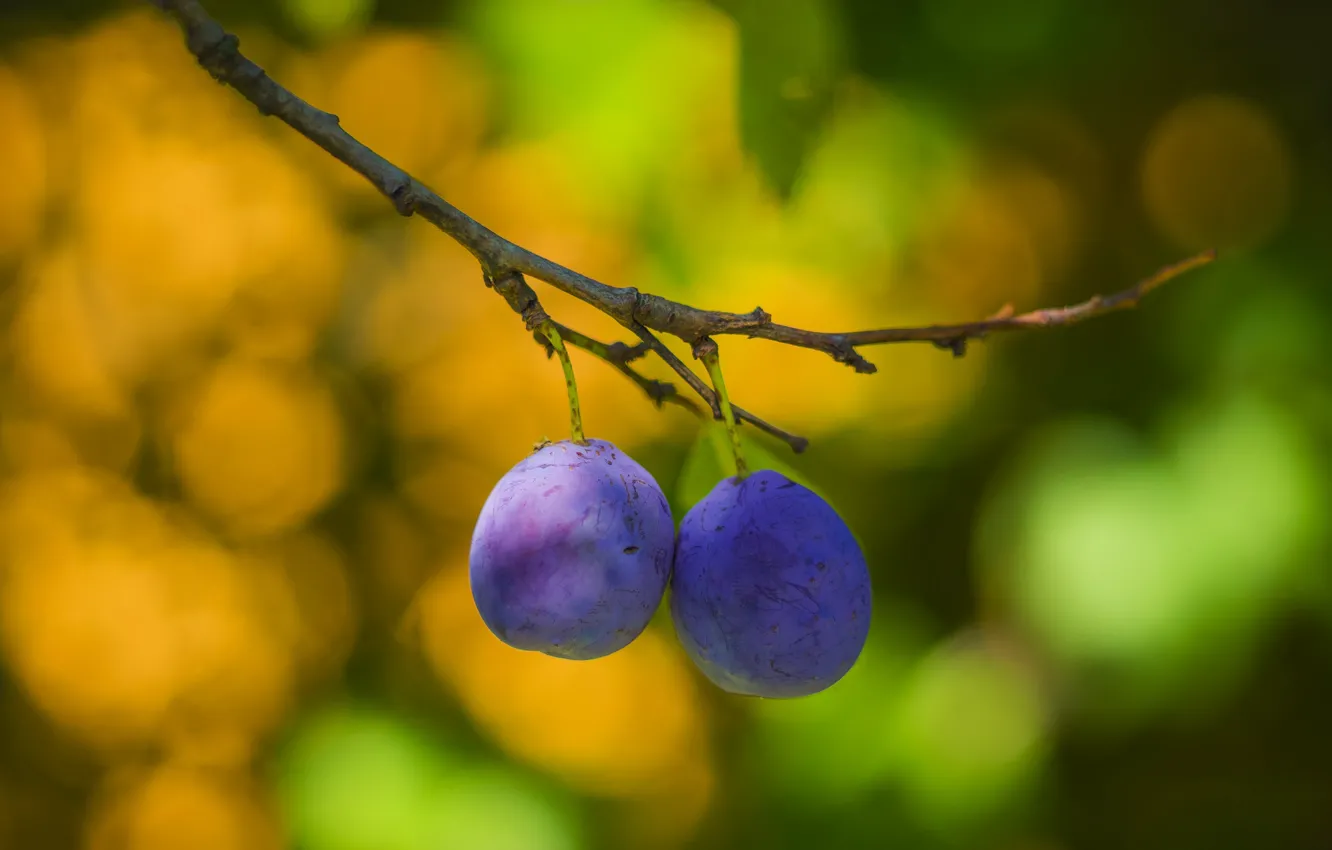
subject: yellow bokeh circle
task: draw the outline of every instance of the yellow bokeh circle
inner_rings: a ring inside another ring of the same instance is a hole
[[[0,262],[16,255],[31,242],[40,229],[46,192],[46,176],[47,154],[45,131],[39,111],[23,80],[12,70],[0,64],[0,120],[4,128],[0,135],[0,158],[4,175],[0,182]]]
[[[190,398],[183,401],[171,442],[180,478],[191,500],[202,510],[238,534],[267,534],[297,525],[326,504],[342,485],[345,463],[343,422],[330,389],[308,374],[279,373],[251,363],[233,361],[221,363]]]
[[[304,680],[317,682],[339,671],[352,647],[360,613],[343,554],[332,541],[323,536],[306,531],[299,531],[280,538],[263,540],[239,553],[240,567],[253,584],[265,621],[290,653]]]
[[[682,654],[659,632],[650,628],[625,649],[601,659],[575,662],[509,648],[487,630],[475,609],[465,569],[452,568],[440,574],[422,593],[417,613],[427,659],[479,725],[513,755],[552,772],[573,785],[591,793],[634,798],[673,792],[679,778],[709,774],[710,760],[699,693]],[[698,800],[696,815],[707,800]]]
[[[1141,168],[1142,191],[1147,211],[1160,232],[1187,249],[1252,247],[1264,241],[1283,223],[1290,203],[1294,176],[1290,153],[1280,128],[1259,104],[1237,97],[1210,95],[1193,98],[1176,106],[1157,125],[1148,141]]]
[[[253,574],[238,568],[235,558],[163,508],[143,499],[114,477],[70,468],[13,478],[0,495],[0,583],[0,647],[19,682],[37,707],[78,739],[104,750],[151,741],[223,761],[243,760],[255,735],[271,727],[286,710],[291,684],[291,644],[275,631]]]
[[[121,382],[112,370],[109,351],[116,345],[114,328],[108,327],[89,297],[88,286],[95,272],[72,245],[31,257],[19,275],[20,299],[7,343],[13,359],[13,372],[30,392],[29,398],[59,411],[79,417],[119,417],[129,413],[129,400]]]
[[[97,150],[93,166],[76,195],[75,231],[91,269],[86,285],[96,302],[117,370],[130,376],[161,367],[161,360],[216,327],[231,310],[244,332],[235,335],[247,346],[257,332],[287,334],[325,321],[336,305],[341,261],[340,235],[322,209],[319,195],[273,147],[234,128],[226,146],[187,134],[145,136],[123,146]],[[311,345],[310,331],[277,348],[303,354]]]
[[[485,128],[489,83],[483,61],[467,43],[441,35],[390,29],[377,29],[351,40],[336,44],[316,55],[293,59],[281,74],[295,93],[337,116],[343,129],[411,175],[429,182],[430,173],[466,160],[474,151]],[[381,205],[387,203],[366,179],[330,157],[321,157],[313,164],[324,176],[362,201]]]
[[[208,772],[181,765],[170,764],[149,769],[129,769],[110,774],[95,801],[84,832],[86,850],[172,850],[186,846],[200,850],[277,850],[284,846],[282,830],[274,811],[248,777]]]
[[[229,329],[239,348],[292,358],[308,354],[317,328],[329,319],[338,301],[344,244],[319,183],[301,170],[278,136],[270,137],[262,118],[240,97],[213,82],[183,46],[179,29],[166,17],[149,10],[109,18],[79,38],[48,44],[26,58],[27,76],[46,117],[49,158],[64,165],[50,174],[51,190],[62,201],[63,223],[80,266],[79,291],[97,320],[95,336],[102,366],[124,381],[154,377],[190,351]]]
[[[980,318],[1008,303],[1019,309],[1037,305],[1052,279],[1067,269],[1081,235],[1081,211],[1072,191],[1053,176],[1029,163],[999,161],[953,180],[942,194],[937,210],[928,217],[907,272],[913,285],[935,297],[941,321],[963,321]]]

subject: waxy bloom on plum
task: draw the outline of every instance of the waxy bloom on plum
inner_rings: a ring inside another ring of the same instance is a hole
[[[763,697],[802,697],[828,688],[851,670],[866,642],[871,620],[871,589],[867,565],[856,539],[835,510],[816,493],[774,471],[759,471],[744,479],[726,478],[686,514],[679,530],[672,585],[671,610],[677,634],[688,655],[711,681],[728,692]]]
[[[644,468],[609,442],[594,439],[581,444],[569,440],[547,445],[522,460],[498,482],[483,507],[473,535],[470,557],[470,581],[475,602],[484,622],[500,640],[519,649],[540,651],[556,657],[585,660],[601,657],[627,646],[643,631],[661,602],[671,572],[675,524],[662,490]]]

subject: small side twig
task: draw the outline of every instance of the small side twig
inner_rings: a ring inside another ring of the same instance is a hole
[[[721,420],[723,415],[718,398],[711,388],[701,379],[651,331],[642,325],[636,325],[633,329],[648,346],[679,375],[709,404],[714,419]],[[738,420],[752,424],[761,430],[787,443],[794,452],[800,453],[808,447],[808,439],[786,431],[768,422],[737,406],[732,405],[733,413]]]
[[[646,377],[633,368],[630,363],[644,356],[650,349],[646,344],[641,343],[631,346],[621,342],[606,344],[575,330],[556,322],[555,326],[565,342],[584,350],[608,363],[640,387],[657,408],[666,403],[677,405],[698,416],[703,415],[703,410],[692,400],[680,395],[674,384]],[[553,356],[554,351],[545,337],[538,333],[533,335],[546,350],[548,356]]]

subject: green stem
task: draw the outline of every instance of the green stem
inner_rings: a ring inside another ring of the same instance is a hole
[[[572,363],[560,333],[552,321],[546,320],[540,327],[541,332],[550,342],[552,348],[560,360],[564,373],[570,412],[572,441],[578,444],[587,444],[583,429],[579,398]]]
[[[730,439],[735,461],[737,479],[742,480],[750,474],[744,458],[736,419],[729,398],[719,360],[719,355],[714,345],[711,350],[703,354],[702,358],[710,376]]]

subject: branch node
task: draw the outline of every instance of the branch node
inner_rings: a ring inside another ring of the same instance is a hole
[[[843,338],[836,338],[832,344],[830,352],[835,361],[849,365],[859,374],[873,374],[877,372],[877,367],[857,351],[855,347]]]
[[[634,321],[638,321],[640,316],[647,314],[649,306],[648,302],[649,294],[643,293],[635,287],[629,286],[624,289],[625,294],[631,297],[631,313],[629,318]]]
[[[613,363],[620,365],[625,365],[643,357],[648,352],[648,348],[642,343],[631,345],[618,341],[606,346],[607,350],[607,358]]]
[[[752,338],[757,330],[772,324],[772,316],[760,306],[756,306],[752,311],[742,314],[717,314],[713,321],[716,326],[715,332],[730,333],[742,333]]]
[[[210,28],[192,27],[187,36],[188,45],[201,65],[220,83],[227,84],[227,71],[233,67],[239,55],[239,37],[231,33]]]
[[[662,408],[666,399],[675,396],[677,392],[674,385],[654,379],[650,379],[644,386],[645,391],[658,409]]]
[[[404,217],[409,217],[414,214],[418,200],[414,191],[412,181],[409,179],[394,188],[389,196],[397,212]]]
[[[533,300],[520,314],[524,321],[526,328],[530,331],[534,331],[551,318],[537,300]]]
[[[715,341],[711,337],[703,336],[692,344],[692,352],[694,357],[701,360],[710,356],[716,355],[718,351],[718,347]]]
[[[968,338],[964,335],[951,338],[931,341],[934,346],[943,350],[951,352],[955,358],[961,358],[966,355],[968,347]],[[980,339],[982,335],[977,333],[974,338]]]
[[[528,330],[534,332],[550,317],[543,309],[534,291],[526,281],[521,273],[512,269],[503,269],[498,271],[488,270],[483,267],[483,281],[503,296],[512,309],[522,317]]]

